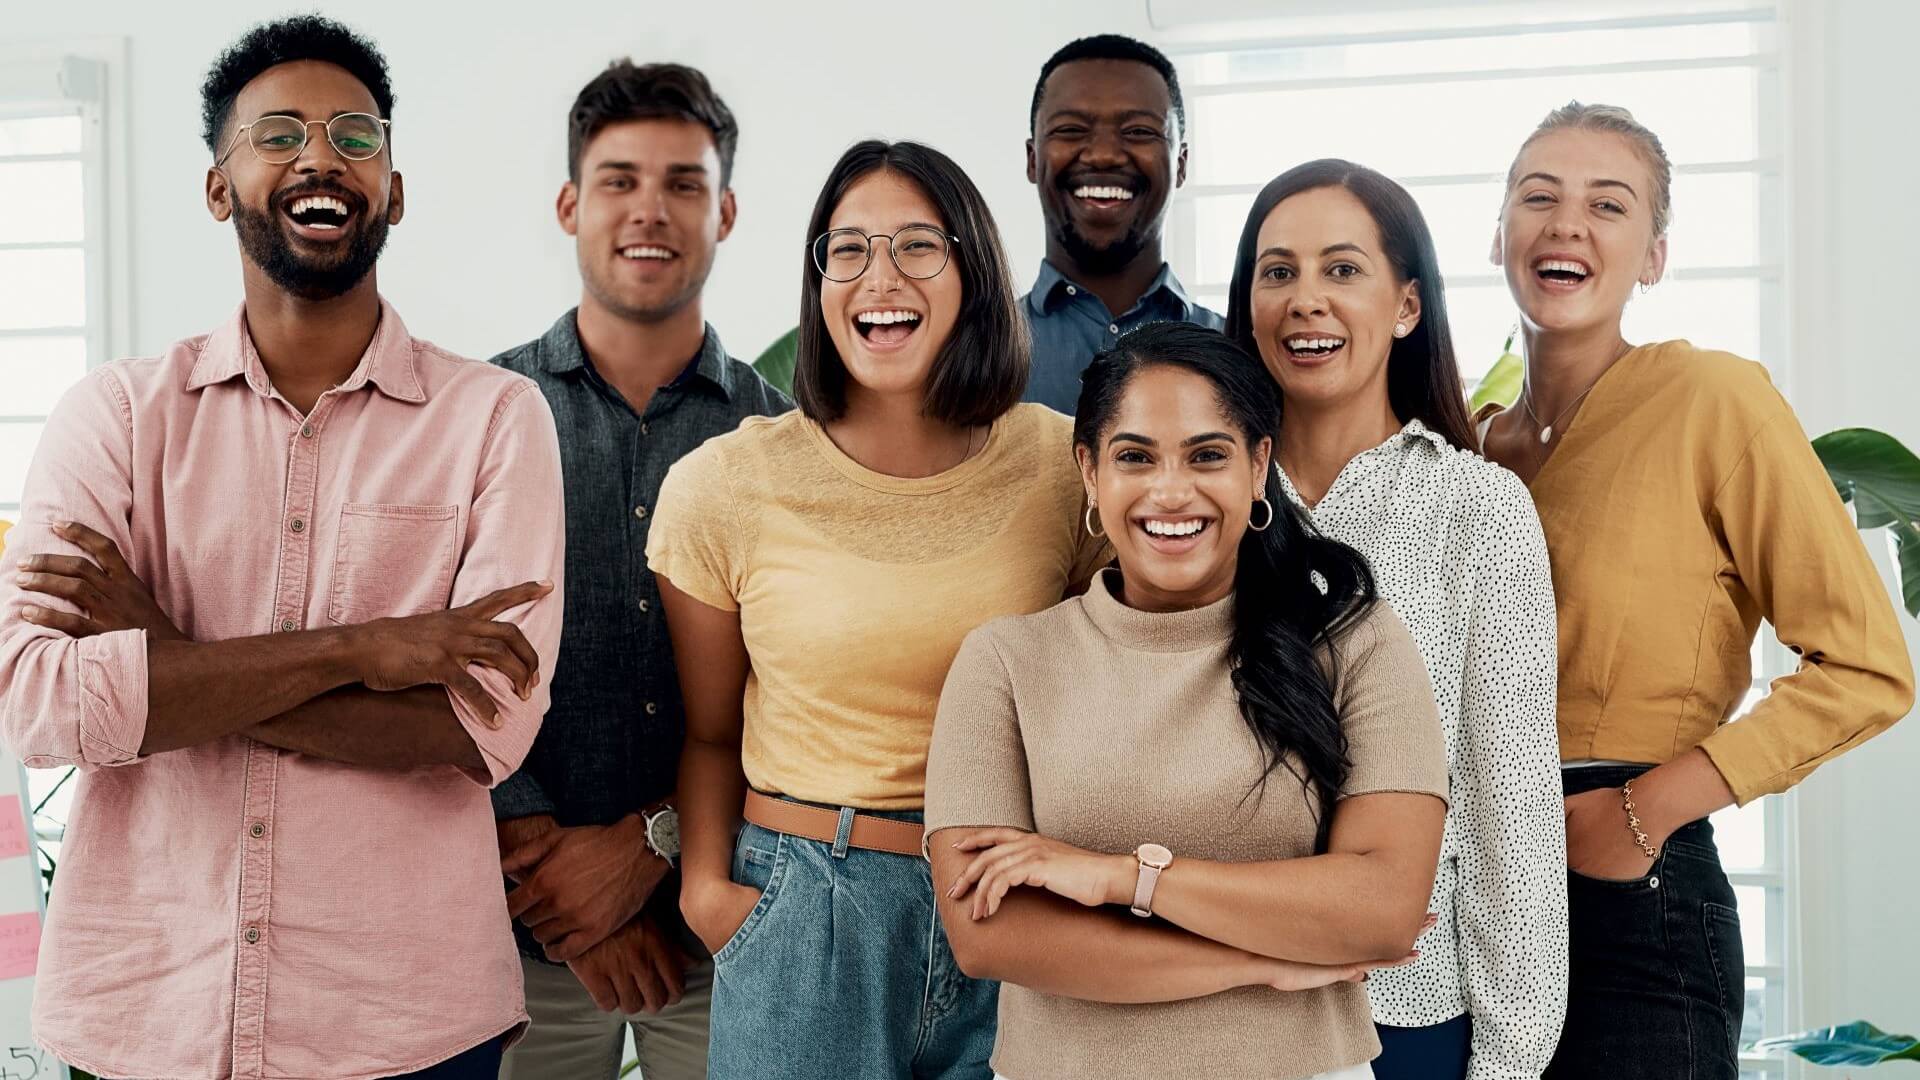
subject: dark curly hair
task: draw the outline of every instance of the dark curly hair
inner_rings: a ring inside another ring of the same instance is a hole
[[[373,43],[336,21],[317,15],[297,15],[254,26],[215,59],[202,85],[203,138],[211,153],[218,154],[235,99],[247,84],[271,67],[298,60],[314,60],[334,64],[355,77],[369,90],[381,118],[390,118],[394,99],[385,57]]]
[[[1163,78],[1169,92],[1170,102],[1181,137],[1185,137],[1187,126],[1183,97],[1176,69],[1170,60],[1156,48],[1134,38],[1116,34],[1100,34],[1074,40],[1058,50],[1044,63],[1034,86],[1029,112],[1030,134],[1034,132],[1048,77],[1063,64],[1085,60],[1120,60],[1141,63],[1151,68]]]

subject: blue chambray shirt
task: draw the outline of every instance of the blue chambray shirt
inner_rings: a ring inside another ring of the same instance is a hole
[[[1050,263],[1043,259],[1037,280],[1029,293],[1020,300],[1032,334],[1032,367],[1024,400],[1041,403],[1070,416],[1076,411],[1082,372],[1097,353],[1112,346],[1122,334],[1151,322],[1184,321],[1218,330],[1224,328],[1223,316],[1192,301],[1166,263],[1135,306],[1115,319],[1096,295],[1070,281]]]

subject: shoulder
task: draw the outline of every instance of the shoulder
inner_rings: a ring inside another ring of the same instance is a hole
[[[541,348],[541,339],[534,339],[496,354],[487,361],[491,365],[532,377],[545,370],[544,360]]]
[[[968,651],[996,657],[1001,665],[1009,669],[1030,664],[1044,665],[1083,638],[1083,631],[1090,625],[1079,597],[1072,597],[1036,613],[1002,616],[988,621],[969,633],[966,639]]]
[[[1682,339],[1647,346],[1647,373],[1668,395],[1692,408],[1740,415],[1764,422],[1779,414],[1785,407],[1784,399],[1772,382],[1770,374],[1762,364],[1728,352],[1699,348]]]
[[[1191,312],[1188,321],[1201,326],[1220,331],[1224,331],[1225,325],[1225,319],[1223,315],[1195,302],[1191,307]]]
[[[1455,479],[1460,501],[1455,511],[1462,520],[1475,525],[1492,525],[1516,523],[1538,523],[1538,514],[1531,492],[1514,472],[1472,451],[1454,448],[1448,451],[1443,465]]]
[[[731,474],[752,463],[784,461],[790,454],[803,450],[808,439],[804,416],[793,409],[777,415],[748,415],[733,430],[710,437],[669,467],[668,481],[677,476]]]
[[[773,416],[790,411],[795,407],[790,398],[769,382],[751,365],[728,354],[722,362],[726,372],[728,397],[737,413],[742,416]]]
[[[410,342],[415,367],[424,389],[431,395],[447,389],[465,394],[479,394],[491,397],[503,406],[531,390],[538,390],[534,380],[522,372],[499,365],[461,356],[423,339],[413,338]]]
[[[1351,621],[1333,638],[1332,645],[1340,680],[1344,681],[1361,673],[1390,675],[1402,669],[1425,676],[1425,667],[1417,645],[1401,616],[1384,597],[1377,597],[1365,611]]]

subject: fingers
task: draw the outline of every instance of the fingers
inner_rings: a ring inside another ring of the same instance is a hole
[[[510,851],[502,859],[502,871],[504,875],[511,877],[529,872],[547,858],[559,844],[564,834],[559,829],[552,829],[533,838]]]
[[[671,943],[661,940],[653,952],[653,961],[666,993],[665,1006],[678,1005],[684,994],[685,975],[681,952]]]
[[[530,697],[535,678],[536,668],[529,668],[518,654],[504,640],[485,630],[479,629],[466,641],[462,652],[470,661],[492,668],[507,677],[515,692],[524,701]],[[502,624],[482,623],[476,627],[494,627]]]
[[[637,991],[637,1007],[628,1011],[643,1011],[649,1014],[658,1013],[667,1003],[667,992],[650,953],[639,958],[639,962],[632,965],[631,979]],[[628,1006],[623,1001],[623,1009]]]
[[[103,596],[90,580],[82,577],[57,575],[52,573],[22,573],[16,576],[16,584],[24,590],[65,599],[82,609],[91,612],[104,611],[107,605]]]
[[[89,618],[49,608],[30,605],[22,607],[21,616],[24,621],[58,631],[74,638],[90,637],[102,632],[103,628]]]
[[[118,547],[111,539],[87,526],[73,522],[55,524],[51,530],[61,538],[80,547],[92,556],[101,569],[113,574],[124,571],[130,573]]]
[[[492,592],[458,610],[477,619],[491,620],[508,609],[545,597],[553,590],[551,581],[526,582]]]
[[[587,992],[597,1008],[604,1012],[613,1012],[619,1005],[619,994],[610,978],[604,973],[589,965],[568,965]]]
[[[551,943],[543,942],[545,955],[551,960],[558,963],[566,963],[578,958],[602,940],[604,936],[598,937],[585,931],[576,930],[556,937]],[[543,924],[543,928],[556,925],[556,920]],[[535,931],[535,937],[539,938],[539,931]]]
[[[536,923],[551,917],[552,898],[540,877],[536,874],[507,894],[509,916],[532,928]]]
[[[477,680],[463,668],[446,676],[445,684],[450,690],[468,703],[483,724],[491,730],[498,730],[502,723],[498,714],[498,707],[491,696]]]
[[[978,853],[949,890],[948,897],[957,899],[965,895],[969,888],[981,881],[986,874],[1005,861],[1022,855],[1030,849],[1016,841],[1000,844]]]
[[[532,684],[537,681],[540,664],[538,654],[525,637],[520,628],[510,623],[488,622],[484,633],[497,637],[518,660],[529,676],[525,689],[530,692]]]
[[[19,569],[23,571],[57,575],[72,578],[78,578],[99,584],[103,582],[105,575],[91,560],[75,556],[55,555],[27,555],[20,560]]]
[[[964,851],[975,851],[1014,841],[1034,834],[1011,828],[1002,827],[982,830],[953,843],[953,848]]]
[[[972,916],[977,920],[990,916],[998,910],[1000,900],[1013,885],[1025,883],[1029,877],[1027,870],[1029,863],[1028,853],[1022,852],[998,862],[983,875],[975,891]]]

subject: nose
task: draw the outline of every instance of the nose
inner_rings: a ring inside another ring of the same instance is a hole
[[[1585,222],[1576,208],[1564,203],[1555,210],[1547,225],[1547,235],[1556,240],[1581,240],[1586,236]]]
[[[1168,458],[1154,473],[1149,489],[1149,497],[1152,505],[1162,511],[1171,512],[1180,510],[1190,503],[1194,489],[1193,479],[1185,465],[1175,458]]]
[[[628,208],[629,220],[636,224],[645,225],[650,223],[665,224],[667,220],[667,202],[665,185],[642,181],[630,200]]]
[[[349,164],[334,146],[327,130],[327,121],[311,120],[307,122],[308,138],[292,165],[293,172],[302,175],[316,175],[337,176],[346,172]],[[312,127],[317,124],[322,129],[317,134],[312,132]]]
[[[1323,291],[1308,284],[1312,279],[1302,277],[1301,285],[1294,289],[1288,303],[1288,314],[1300,318],[1309,318],[1326,315],[1328,308]]]
[[[1080,156],[1083,163],[1091,167],[1118,166],[1126,164],[1128,159],[1118,130],[1108,125],[1095,125],[1082,149]]]
[[[867,265],[863,273],[862,285],[867,291],[879,293],[898,291],[902,276],[892,256],[892,238],[882,235],[869,237],[870,252]],[[884,253],[881,248],[883,242],[886,246]]]

